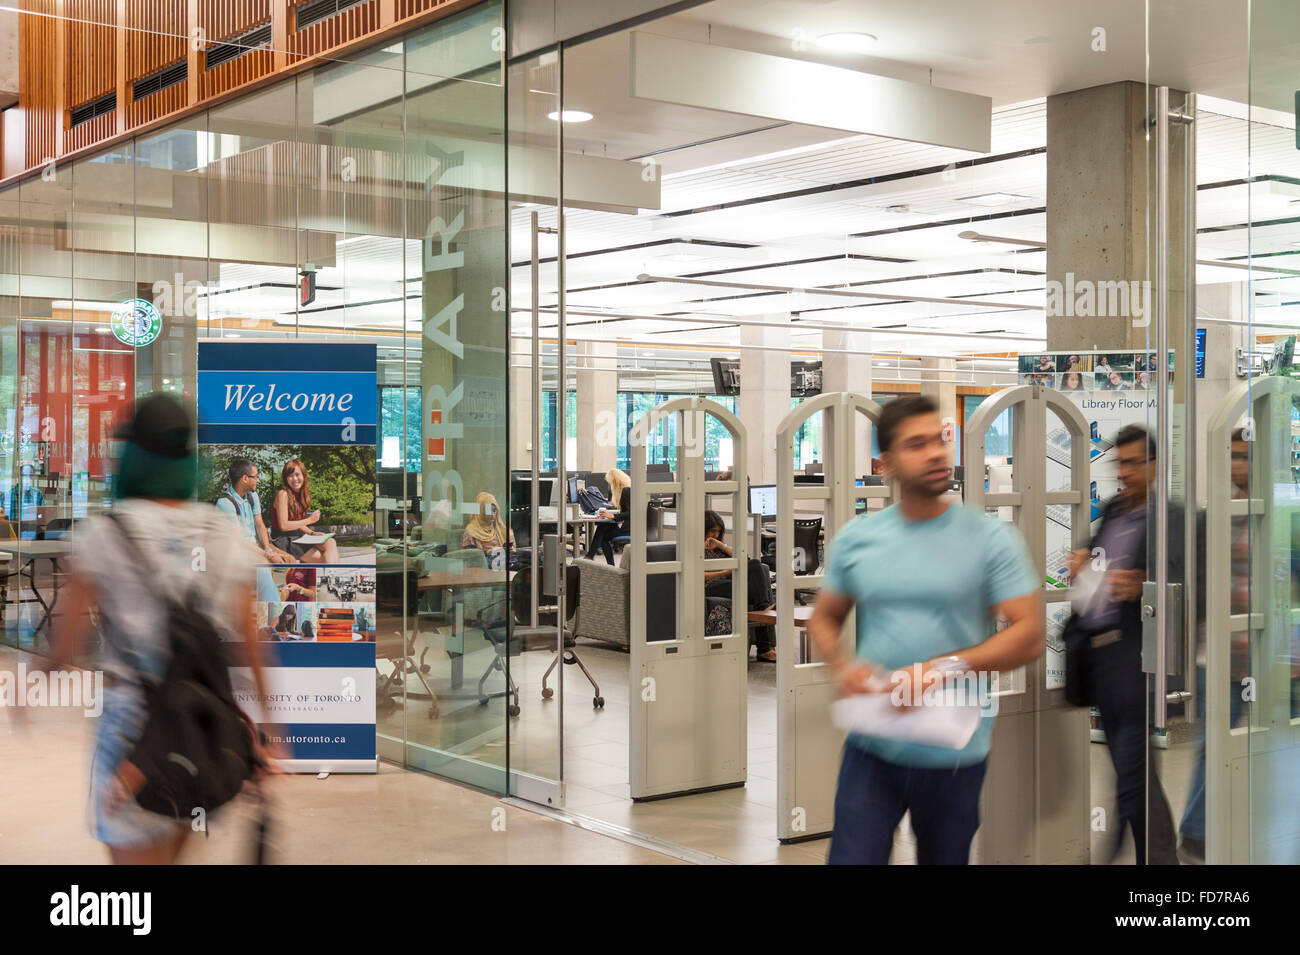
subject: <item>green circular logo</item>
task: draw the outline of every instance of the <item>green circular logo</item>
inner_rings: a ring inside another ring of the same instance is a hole
[[[113,334],[122,343],[135,347],[147,346],[157,339],[161,330],[161,317],[152,302],[137,298],[122,302],[112,313],[110,326]]]

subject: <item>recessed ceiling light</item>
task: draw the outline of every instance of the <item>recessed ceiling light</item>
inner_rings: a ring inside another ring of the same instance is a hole
[[[105,334],[110,332],[110,328],[105,326],[98,326],[93,330],[97,333],[101,334]]]
[[[573,109],[566,109],[561,112],[557,111],[553,111],[547,114],[547,118],[554,121],[560,118],[562,122],[569,123],[574,123],[590,121],[595,116],[591,113],[583,110]]]
[[[832,32],[820,36],[817,43],[825,48],[842,52],[864,52],[872,48],[878,39],[873,35],[861,32]]]
[[[992,192],[966,197],[961,197],[956,200],[982,206],[999,206],[1021,201],[1027,201],[1031,197],[1001,192]]]

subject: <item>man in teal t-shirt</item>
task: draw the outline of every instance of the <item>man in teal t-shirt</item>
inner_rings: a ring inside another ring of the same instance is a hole
[[[807,629],[845,694],[887,692],[896,699],[924,706],[948,677],[959,677],[961,687],[987,691],[996,672],[1012,670],[1040,656],[1045,646],[1040,580],[1016,529],[943,498],[950,484],[949,451],[935,404],[925,396],[900,397],[886,404],[876,428],[886,474],[898,481],[899,501],[879,513],[855,518],[832,540],[825,581]],[[984,705],[977,730],[961,750],[879,736],[851,734],[846,745],[837,788],[830,864],[887,864],[897,824],[909,810],[920,863],[965,864],[979,820],[978,807],[995,708]],[[839,638],[846,619],[856,609],[856,658],[843,653]],[[994,618],[1004,618],[1006,626],[994,634]]]

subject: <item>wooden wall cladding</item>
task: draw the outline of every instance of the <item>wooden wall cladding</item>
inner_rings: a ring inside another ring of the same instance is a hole
[[[291,16],[288,22],[287,49],[296,56],[308,56],[323,53],[356,38],[377,31],[380,26],[380,0],[369,0],[351,7],[338,14],[314,24],[301,31],[297,30],[293,10],[312,0],[296,0],[292,5]]]
[[[67,36],[66,44],[68,97],[67,108],[71,109],[116,90],[116,36],[117,8],[116,0],[64,0]]]
[[[56,132],[62,121],[60,89],[64,72],[50,65],[56,62],[58,23],[53,17],[57,11],[56,0],[23,0],[22,9],[38,15],[18,15],[20,57],[19,72],[19,107],[23,110],[26,166],[32,168],[57,155],[58,138]]]
[[[308,0],[21,0],[18,21],[19,57],[19,89],[25,168],[32,169],[47,160],[106,141],[129,130],[195,106],[313,56],[329,53],[398,23],[444,7],[457,0],[366,0],[300,31],[295,29],[295,9]],[[191,52],[191,37],[196,35],[207,48],[266,24],[285,39],[278,49],[256,49],[207,71],[204,55]],[[136,81],[185,59],[193,72],[189,79],[134,102],[131,90]],[[116,109],[71,128],[69,111],[116,91]]]
[[[445,4],[449,0],[396,0],[396,19],[402,20],[434,9]]]
[[[128,91],[134,81],[186,58],[188,50],[187,4],[178,0],[129,0],[126,4],[126,73]],[[187,105],[187,84],[183,82],[146,97],[137,103],[132,96],[126,107],[127,128],[131,128],[168,114]]]
[[[272,0],[199,0],[198,7],[199,27],[209,47],[272,20]],[[199,57],[199,99],[203,100],[228,91],[272,72],[275,66],[275,54],[269,49],[252,51],[210,70],[204,69],[203,56]]]

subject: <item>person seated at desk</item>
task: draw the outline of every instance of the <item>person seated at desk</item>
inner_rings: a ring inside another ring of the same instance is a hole
[[[604,507],[597,514],[602,518],[615,523],[603,523],[597,526],[586,554],[586,559],[593,559],[598,548],[608,563],[614,564],[613,543],[614,537],[625,536],[629,533],[631,510],[630,478],[624,471],[612,467],[605,474],[606,483],[610,486],[610,500],[618,502],[618,511],[614,512]]]
[[[775,608],[768,568],[757,558],[749,558],[747,562],[747,610],[770,610]],[[723,541],[725,526],[721,516],[713,510],[705,510],[705,559],[712,559],[734,556],[733,549]],[[705,571],[705,597],[719,597],[730,600],[732,596],[732,569]],[[755,633],[758,660],[775,663],[776,655],[774,627],[762,626]]]
[[[490,492],[482,491],[475,498],[478,508],[478,513],[472,516],[462,535],[460,543],[462,548],[476,548],[489,555],[502,550],[513,552],[515,548],[513,533],[502,520],[497,500]]]
[[[27,530],[41,530],[50,516],[42,491],[34,484],[35,466],[28,463],[20,466],[19,482],[13,485],[7,497],[7,507],[6,516],[12,521],[28,525]]]

